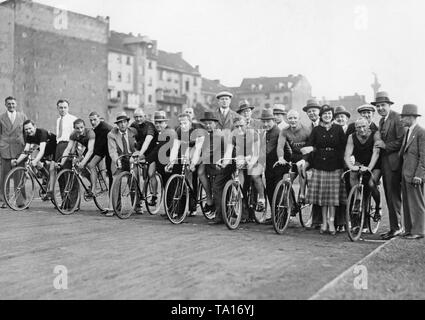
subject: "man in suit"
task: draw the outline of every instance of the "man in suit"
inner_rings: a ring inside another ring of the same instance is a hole
[[[241,116],[245,118],[247,124],[247,128],[250,128],[256,130],[261,130],[263,127],[262,123],[260,120],[254,119],[252,117],[254,108],[256,107],[250,105],[250,103],[246,100],[242,100],[239,104],[239,108],[236,112]]]
[[[400,159],[399,152],[402,145],[405,132],[403,125],[400,119],[400,115],[391,109],[392,102],[386,92],[377,92],[376,101],[371,103],[376,107],[378,112],[381,117],[379,128],[381,139],[376,145],[381,151],[381,170],[383,177],[384,190],[389,213],[390,225],[390,230],[380,236],[385,240],[388,240],[401,234],[402,230],[400,223],[401,209],[401,180]]]
[[[273,108],[273,113],[276,118],[276,123],[278,127],[280,130],[284,130],[288,128],[290,126],[287,121],[287,116],[288,112],[283,104],[275,104]]]
[[[408,104],[403,106],[403,110],[401,115],[401,120],[404,126],[408,128],[403,144],[400,150],[400,156],[402,160],[402,188],[403,208],[405,231],[403,238],[412,240],[424,238],[425,230],[425,195],[424,191],[425,173],[425,129],[418,125],[417,120],[419,116],[417,105]]]
[[[136,144],[137,129],[129,127],[130,116],[129,118],[125,112],[118,114],[115,124],[118,125],[110,131],[107,136],[108,142],[108,148],[112,163],[111,167],[114,178],[118,176],[121,172],[130,170],[130,161],[132,161],[131,157],[123,158],[119,161],[118,160],[120,156],[127,155],[139,155],[135,148]],[[111,198],[117,199],[117,206],[119,206],[120,198],[115,194],[111,194]],[[141,213],[141,209],[138,205],[136,209],[136,213]],[[113,216],[113,212],[108,212],[106,216]]]
[[[2,203],[0,204],[1,208],[7,208],[3,202],[4,200],[4,192],[3,188],[4,180],[7,174],[11,169],[11,160],[16,158],[23,152],[25,144],[23,134],[23,123],[28,120],[25,114],[17,111],[17,100],[13,97],[7,97],[5,100],[5,105],[8,111],[0,116],[0,153],[1,159],[0,182],[0,196]]]
[[[216,129],[220,129],[224,131],[228,131],[229,135],[233,128],[233,123],[234,119],[238,117],[238,114],[232,110],[230,107],[233,96],[230,92],[220,92],[216,97],[218,101],[219,107],[217,110],[218,119],[219,121]]]

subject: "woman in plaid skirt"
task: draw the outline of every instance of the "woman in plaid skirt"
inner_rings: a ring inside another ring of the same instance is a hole
[[[334,236],[336,232],[334,223],[335,219],[335,208],[346,203],[346,193],[344,185],[341,179],[344,166],[344,153],[346,145],[346,136],[341,126],[333,123],[335,113],[334,109],[327,105],[323,105],[320,114],[321,124],[314,128],[310,136],[309,145],[313,150],[309,160],[312,171],[312,178],[310,182],[307,197],[307,202],[322,207],[322,220],[321,233],[328,231]]]

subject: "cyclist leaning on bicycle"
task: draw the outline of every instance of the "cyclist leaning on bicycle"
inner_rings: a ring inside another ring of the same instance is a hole
[[[45,176],[44,184],[48,184],[49,188],[45,200],[52,198],[54,180],[55,162],[53,161],[56,151],[56,135],[44,129],[36,127],[35,123],[31,120],[26,120],[23,125],[25,145],[24,152],[28,152],[36,147],[39,147],[39,152],[32,162],[32,166],[41,170],[44,168],[49,171],[49,176]],[[23,153],[16,160],[12,160],[12,166],[16,166],[26,159],[27,155]]]
[[[355,123],[356,132],[350,135],[348,138],[345,154],[345,160],[346,164],[351,171],[350,174],[350,185],[352,187],[358,183],[358,174],[354,171],[362,171],[369,177],[363,181],[368,181],[368,185],[376,204],[376,217],[381,216],[380,209],[380,193],[377,186],[378,186],[381,174],[379,156],[380,150],[376,145],[380,138],[379,131],[372,132],[368,122],[365,118],[360,118]],[[354,155],[355,163],[351,160]],[[371,175],[368,171],[372,171]]]

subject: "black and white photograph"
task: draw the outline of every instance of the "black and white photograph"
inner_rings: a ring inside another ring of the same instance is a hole
[[[425,296],[425,102],[423,77],[425,73],[425,1],[417,0],[0,0],[0,105],[0,176],[0,300],[98,300],[167,302],[157,307],[167,319],[235,317],[253,319],[262,317],[262,301],[300,300],[424,300]]]

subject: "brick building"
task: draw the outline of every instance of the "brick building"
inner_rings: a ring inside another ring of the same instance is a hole
[[[2,97],[12,95],[17,98],[19,108],[23,111],[40,126],[54,131],[57,117],[56,103],[58,99],[64,98],[69,100],[71,113],[80,117],[86,118],[91,111],[97,111],[103,116],[107,118],[107,70],[109,19],[99,17],[95,18],[36,3],[29,0],[8,0],[0,4],[0,90]]]

